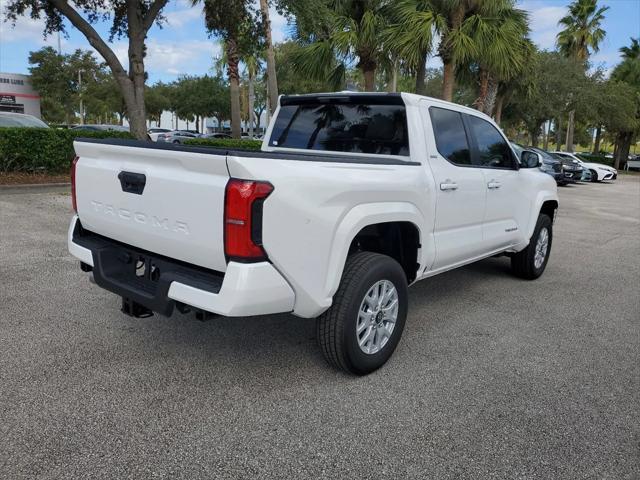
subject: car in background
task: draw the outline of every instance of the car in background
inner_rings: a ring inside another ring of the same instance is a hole
[[[553,177],[556,181],[557,185],[565,186],[568,182],[564,174],[562,161],[552,156],[550,153],[536,147],[524,147],[514,142],[510,142],[512,147],[516,153],[519,159],[521,159],[523,150],[530,151],[536,154],[539,160],[539,167],[541,171]]]
[[[81,125],[77,125],[70,128],[70,130],[75,130],[98,131],[107,131],[130,132],[129,128],[121,125],[101,124],[83,124]]]
[[[564,175],[568,182],[573,183],[577,183],[581,181],[583,176],[583,173],[585,169],[578,160],[573,159],[561,156],[551,152],[548,152],[553,156],[562,162]]]
[[[11,112],[0,112],[0,127],[14,127],[37,128],[50,128],[45,122],[31,115]]]
[[[213,133],[204,134],[199,138],[214,139],[231,139],[232,137],[231,135],[224,133],[219,132],[215,132]]]
[[[148,129],[148,134],[152,141],[157,141],[159,135],[163,133],[166,133],[172,131],[169,129],[161,128],[157,127],[153,127]]]
[[[603,164],[590,162],[586,162],[573,153],[556,151],[554,154],[564,158],[575,160],[584,168],[590,171],[592,183],[604,180],[616,180],[618,172],[615,168]]]
[[[157,138],[157,142],[163,142],[177,144],[181,144],[187,140],[196,138],[200,138],[200,134],[189,131],[183,130],[175,130],[168,132],[159,134]]]

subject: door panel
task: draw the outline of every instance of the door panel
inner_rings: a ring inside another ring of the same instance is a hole
[[[472,161],[483,173],[486,192],[486,204],[483,225],[483,248],[487,253],[516,244],[520,236],[519,227],[516,214],[521,203],[518,192],[518,178],[517,161],[509,144],[497,127],[484,118],[474,115],[464,114],[465,123],[470,134],[473,150]]]
[[[470,166],[471,159],[468,138],[460,113],[440,107],[428,107],[428,102],[422,102],[421,113],[425,127],[426,140],[429,156],[429,165],[435,181],[436,197],[436,212],[434,232],[436,255],[432,270],[449,267],[473,258],[482,254],[482,224],[484,216],[486,189],[482,170]]]
[[[484,215],[486,191],[482,171],[478,169],[461,167],[453,165],[439,155],[430,156],[430,164],[436,184],[436,209],[435,230],[436,256],[434,264],[434,269],[446,267],[472,258],[482,254],[482,222]],[[454,189],[441,189],[450,185],[455,185]]]
[[[516,218],[517,202],[525,202],[518,193],[518,171],[512,170],[482,169],[486,186],[486,204],[483,231],[483,243],[487,251],[508,247],[518,242],[521,235],[520,226]]]

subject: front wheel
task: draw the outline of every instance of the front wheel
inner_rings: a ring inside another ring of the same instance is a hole
[[[600,180],[598,180],[598,175],[596,171],[592,170],[591,171],[591,182],[596,183]]]
[[[511,258],[511,264],[512,270],[516,276],[526,279],[532,280],[541,276],[547,265],[551,249],[552,239],[552,222],[550,217],[544,214],[540,214],[528,246],[523,250],[515,254]]]
[[[350,256],[347,260],[339,288],[334,297],[332,306],[317,319],[317,336],[318,342],[328,363],[337,368],[358,375],[365,375],[382,366],[390,357],[398,344],[404,327],[408,304],[408,292],[406,276],[401,266],[392,257],[370,252],[360,252]]]

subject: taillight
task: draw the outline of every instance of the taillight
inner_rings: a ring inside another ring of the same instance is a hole
[[[266,255],[262,247],[262,207],[264,200],[273,190],[273,186],[267,182],[241,180],[231,178],[227,184],[225,194],[225,212],[224,216],[225,230],[225,253],[228,259],[246,262],[252,262],[264,260]]]
[[[71,187],[72,205],[73,209],[77,214],[77,209],[76,186],[76,168],[79,157],[75,156],[72,162],[71,167]]]

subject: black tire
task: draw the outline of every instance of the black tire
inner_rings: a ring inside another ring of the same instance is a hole
[[[401,266],[392,257],[370,252],[358,252],[347,259],[339,288],[333,298],[333,305],[317,319],[317,341],[328,363],[338,369],[358,375],[365,375],[379,368],[390,358],[400,339],[405,323],[408,305],[408,290],[406,276]],[[398,294],[398,314],[391,336],[378,352],[370,354],[366,353],[360,348],[356,331],[359,309],[367,292],[380,280],[389,280],[394,286]]]
[[[551,251],[553,235],[551,218],[548,215],[540,214],[537,221],[533,234],[527,247],[523,250],[515,254],[511,258],[511,267],[514,274],[522,279],[533,280],[541,276],[545,269],[549,259]],[[546,255],[540,267],[535,267],[535,255],[537,242],[542,228],[546,228],[548,232],[548,243]]]
[[[599,181],[598,178],[597,172],[593,170],[591,170],[591,182],[593,183],[597,183]]]

